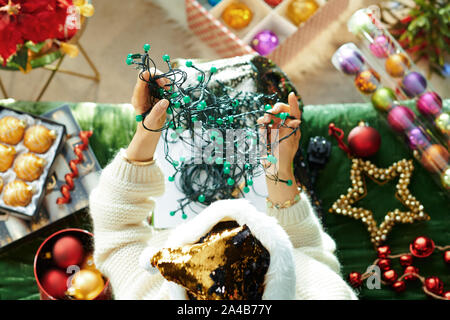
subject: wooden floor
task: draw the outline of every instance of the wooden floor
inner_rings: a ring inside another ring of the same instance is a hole
[[[41,101],[57,101],[123,103],[129,102],[132,89],[136,80],[137,72],[125,64],[126,55],[131,52],[141,52],[143,43],[151,43],[153,56],[162,68],[160,56],[166,53],[172,57],[199,58],[213,59],[217,57],[215,53],[204,45],[185,27],[170,17],[156,2],[162,0],[133,0],[129,1],[120,1],[120,5],[111,5],[112,1],[94,1],[96,12],[89,20],[86,31],[81,38],[81,42],[100,72],[101,79],[99,83],[63,74],[57,74]],[[347,102],[360,102],[364,100],[355,90],[350,79],[345,78],[334,69],[329,59],[337,46],[348,41],[348,33],[342,25],[341,37],[334,38],[332,47],[324,45],[325,49],[317,48],[308,52],[302,52],[298,60],[308,62],[309,57],[320,54],[324,57],[322,62],[309,69],[299,71],[296,75],[296,68],[287,71],[293,75],[293,79],[306,104],[317,104]],[[19,100],[35,100],[49,74],[47,70],[37,69],[26,75],[20,72],[0,71],[0,76],[10,97]],[[63,68],[89,74],[90,70],[83,56],[75,58],[66,58],[62,64]],[[434,77],[431,82],[441,95],[448,98],[450,90],[450,81]],[[176,10],[184,10],[184,0],[171,0]]]

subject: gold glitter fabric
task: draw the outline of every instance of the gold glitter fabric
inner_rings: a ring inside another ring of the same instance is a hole
[[[240,226],[234,221],[225,221],[217,224],[210,232],[200,239],[197,243],[176,248],[165,248],[157,252],[151,259],[152,266],[157,267],[164,278],[186,288],[189,298],[199,300],[261,300],[264,290],[264,279],[270,263],[270,255],[266,248],[252,234],[250,230],[246,225]]]

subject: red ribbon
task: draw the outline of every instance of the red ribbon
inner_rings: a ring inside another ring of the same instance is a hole
[[[340,148],[347,153],[349,157],[352,157],[352,153],[348,146],[344,143],[344,134],[343,130],[337,127],[336,127],[334,123],[330,123],[328,129],[328,134],[335,137],[338,143],[339,148]]]
[[[82,143],[75,146],[74,148],[74,152],[77,158],[70,160],[69,165],[71,172],[65,175],[65,179],[66,183],[60,189],[62,196],[57,199],[56,202],[58,205],[70,203],[71,199],[71,195],[70,193],[75,187],[74,183],[74,179],[78,178],[79,173],[77,165],[84,161],[83,151],[87,149],[89,145],[89,139],[93,133],[92,131],[81,131],[79,134]]]

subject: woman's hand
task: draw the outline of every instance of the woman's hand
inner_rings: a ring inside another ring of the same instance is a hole
[[[147,128],[155,130],[159,129],[164,125],[166,118],[166,111],[170,101],[163,99],[152,105],[151,103],[151,99],[147,83],[138,77],[134,90],[132,98],[132,104],[137,115],[143,114],[151,108],[151,112],[145,118],[144,123]],[[147,161],[152,160],[161,134],[160,132],[147,131],[139,121],[136,132],[126,152],[128,159],[134,161]],[[167,79],[162,78],[157,80],[158,85],[162,87],[169,82]],[[143,74],[144,79],[149,80],[149,74],[146,70]],[[161,74],[158,70],[156,74]]]
[[[293,200],[298,193],[292,166],[293,161],[298,148],[301,135],[300,130],[296,130],[292,135],[293,129],[299,128],[301,114],[297,98],[292,91],[288,97],[288,105],[282,103],[278,103],[274,105],[273,109],[267,111],[275,115],[267,114],[258,119],[258,123],[268,128],[267,134],[263,129],[264,139],[264,143],[266,143],[265,137],[267,137],[273,146],[273,150],[268,150],[271,155],[275,156],[277,162],[264,161],[263,165],[266,167],[266,179],[269,195],[269,199],[274,203],[283,203],[289,200]],[[283,120],[274,116],[282,112],[288,112],[293,119],[287,118],[285,122],[286,127],[280,126]],[[290,185],[284,182],[277,181],[276,178],[286,181],[291,181]],[[278,143],[277,142],[287,136],[287,138]]]

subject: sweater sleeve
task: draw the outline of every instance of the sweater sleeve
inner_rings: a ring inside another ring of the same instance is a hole
[[[139,256],[144,249],[154,238],[155,230],[145,221],[153,211],[155,203],[150,197],[163,194],[165,187],[163,174],[156,164],[145,166],[137,166],[129,163],[123,159],[123,149],[112,162],[103,170],[97,187],[90,194],[90,213],[93,221],[94,231],[94,260],[98,269],[110,280],[116,299],[131,299],[138,298],[152,289],[152,284],[157,283],[156,275],[150,275],[139,267]]]
[[[324,231],[322,226],[316,216],[306,193],[302,192],[300,201],[291,207],[282,209],[271,208],[267,207],[267,214],[276,218],[280,224],[287,233],[294,247],[294,257],[296,266],[297,284],[297,297],[307,299],[358,299],[353,291],[343,279],[341,275],[340,264],[335,254],[336,249],[336,245],[333,239]],[[305,282],[316,281],[316,284]]]

